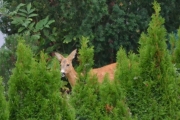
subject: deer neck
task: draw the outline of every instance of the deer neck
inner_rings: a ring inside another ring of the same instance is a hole
[[[77,76],[77,72],[73,69],[75,68],[72,68],[70,73],[67,73],[66,76],[71,86],[74,86],[76,82]]]

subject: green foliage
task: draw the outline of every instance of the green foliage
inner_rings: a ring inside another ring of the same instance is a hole
[[[175,33],[171,33],[167,36],[169,36],[169,39],[168,48],[172,58],[172,63],[176,64],[175,63],[175,53],[174,55],[175,51],[177,42],[176,35]]]
[[[139,78],[136,87],[135,101],[133,101],[137,103],[132,106],[136,109],[131,110],[133,114],[138,116],[138,119],[179,119],[179,107],[178,92],[179,90],[177,84],[177,80],[173,65],[171,62],[170,56],[168,50],[167,52],[166,39],[166,34],[167,36],[166,30],[163,25],[164,24],[164,20],[160,15],[161,6],[156,2],[154,2],[153,5],[155,12],[152,16],[152,19],[149,25],[149,27],[147,31],[147,34],[142,34],[139,42],[141,46],[139,50],[140,56],[140,64],[139,62],[140,70],[140,80]]]
[[[76,115],[76,119],[95,119],[97,115],[96,115],[99,110],[98,105],[97,106],[98,102],[97,101],[98,97],[97,93],[99,85],[97,82],[96,76],[91,78],[88,73],[92,66],[93,62],[93,47],[88,47],[88,39],[84,37],[82,37],[81,48],[79,51],[80,57],[79,55],[78,59],[80,62],[80,64],[77,69],[78,71],[78,80],[77,84],[73,87],[72,92],[72,94],[70,98],[72,105],[75,109]]]
[[[76,118],[77,119],[81,120],[82,119],[97,119],[100,114],[100,108],[98,104],[98,89],[99,85],[96,78],[91,79],[88,77],[86,77],[86,84],[82,83],[76,84],[76,85],[73,89],[72,94],[70,98],[72,106],[75,108]],[[83,79],[81,79],[79,80],[83,81]]]
[[[20,26],[19,30],[18,28],[18,33],[20,33],[24,30],[26,30],[26,34],[30,32],[35,33],[36,33],[45,28],[49,28],[49,25],[55,21],[53,20],[49,20],[49,17],[45,17],[47,18],[41,20],[35,24],[35,22],[33,22],[33,18],[39,15],[34,13],[35,12],[35,8],[32,8],[31,3],[30,3],[25,7],[27,8],[21,8],[26,5],[21,3],[17,6],[16,10],[10,13],[9,13],[12,17],[12,21],[11,23],[16,25],[17,26],[21,25]],[[39,38],[38,36],[37,39]]]
[[[127,55],[125,50],[121,47],[118,52],[117,55],[117,65],[116,69],[117,69],[115,74],[115,78],[116,82],[120,82],[122,86],[127,91],[125,92],[129,93],[128,89],[131,89],[133,86],[134,80],[138,79],[139,73],[139,66],[138,68],[139,63],[139,59],[137,55],[132,53],[129,53],[129,55]]]
[[[107,14],[107,10],[106,3],[105,5],[106,0],[102,0],[84,1],[78,1],[72,0],[67,2],[66,0],[59,0],[59,3],[61,3],[60,8],[61,13],[63,13],[60,16],[61,20],[62,18],[64,19],[61,23],[63,27],[62,31],[64,32],[68,32],[68,34],[65,34],[64,37],[64,43],[68,43],[77,38],[81,38],[81,36],[89,36],[93,37],[92,31],[92,27],[101,20],[102,17]],[[74,21],[73,23],[71,22]]]
[[[17,33],[24,36],[26,40],[32,47],[34,51],[38,52],[42,49],[41,46],[43,46],[48,43],[51,42],[55,41],[55,37],[57,33],[56,34],[56,29],[50,30],[50,25],[56,21],[52,20],[49,20],[49,16],[38,21],[36,19],[38,15],[37,13],[36,15],[36,9],[32,7],[31,3],[30,3],[26,5],[21,3],[15,8],[17,9],[9,13],[10,17],[12,18],[12,22],[11,23],[18,27]],[[47,51],[48,52],[52,52],[52,48],[48,48]],[[45,40],[46,39],[48,40]]]
[[[136,86],[138,83],[140,78],[139,76],[140,72],[139,67],[139,60],[138,56],[132,53],[130,53],[127,55],[125,50],[121,47],[118,52],[117,55],[117,65],[115,75],[115,81],[117,84],[120,83],[122,89],[124,94],[125,94],[125,101],[126,101],[128,105],[130,110],[128,111],[135,111],[133,110],[137,108],[134,107],[134,104],[136,104],[136,99],[138,99],[134,96],[137,94],[136,89],[137,89]]]
[[[103,0],[83,1],[71,0],[67,2],[66,0],[52,1],[51,2],[42,0],[36,1],[32,1],[28,0],[24,2],[28,5],[31,1],[33,6],[37,9],[38,16],[32,21],[39,21],[45,17],[43,16],[49,16],[55,20],[55,22],[51,28],[54,31],[42,32],[44,37],[51,40],[41,40],[40,45],[36,45],[44,49],[49,49],[46,51],[50,52],[54,50],[54,49],[58,49],[58,51],[67,52],[71,49],[79,47],[80,45],[81,36],[89,37],[89,43],[94,45],[95,53],[95,58],[96,62],[95,66],[102,65],[115,61],[116,52],[121,44],[129,51],[133,47],[134,51],[137,46],[137,38],[140,34],[134,31],[139,31],[138,25],[143,21],[137,21],[141,15],[132,14],[132,12],[127,10],[130,6],[123,7],[119,5],[120,1],[114,2]],[[21,1],[13,0],[6,0],[11,3],[11,7],[12,11],[16,8]],[[10,32],[14,33],[13,30],[18,31],[18,29],[22,30],[24,28],[13,26]],[[37,37],[39,33],[35,33],[33,37]],[[129,1],[123,1],[127,4],[129,4]],[[31,24],[27,22],[23,23]]]
[[[26,5],[21,3],[16,8],[16,9],[8,14],[6,15],[9,16],[11,19],[12,17],[12,23],[16,25],[19,29],[17,33],[19,34],[15,34],[7,36],[5,40],[5,44],[0,49],[0,56],[4,56],[0,58],[0,64],[1,68],[0,71],[0,75],[5,79],[3,79],[5,83],[6,84],[11,74],[12,69],[16,60],[16,56],[15,53],[17,45],[17,40],[20,36],[24,38],[27,44],[30,46],[34,53],[40,54],[39,53],[39,51],[44,48],[41,47],[55,40],[54,36],[56,35],[55,31],[57,31],[55,29],[51,30],[49,30],[49,25],[53,23],[55,21],[53,20],[49,20],[49,17],[47,17],[39,21],[35,20],[38,15],[35,12],[36,9],[31,6],[31,4]],[[46,52],[52,52],[54,47],[47,47]],[[5,89],[7,90],[7,84]],[[48,39],[44,39],[48,37]],[[53,33],[49,32],[52,31]]]
[[[92,67],[94,63],[93,56],[94,58],[94,51],[93,46],[91,46],[89,47],[88,43],[89,41],[87,37],[82,36],[81,39],[81,50],[80,48],[78,52],[79,56],[78,55],[79,66],[77,67],[77,71],[79,79],[78,81],[83,87],[85,82],[86,83],[88,81],[86,81],[89,76],[89,74],[88,74]]]
[[[6,38],[6,42],[0,50],[0,66],[0,73],[4,80],[5,86],[15,62],[16,58],[14,51],[16,51],[17,40],[21,35],[26,43],[30,45],[31,49],[40,55],[40,60],[33,58],[33,54],[29,48],[20,43],[17,50],[17,60],[15,68],[9,82],[9,101],[10,119],[65,119],[69,120],[80,119],[101,119],[106,120],[115,119],[132,119],[137,116],[137,119],[179,119],[180,114],[179,109],[179,77],[175,72],[176,68],[179,68],[180,29],[177,35],[170,34],[171,50],[169,55],[165,41],[167,37],[167,31],[174,31],[179,25],[179,0],[174,0],[170,1],[166,0],[158,0],[162,7],[154,1],[154,13],[147,32],[141,34],[148,26],[152,12],[151,3],[155,0],[145,1],[136,1],[118,0],[114,1],[110,0],[77,1],[73,0],[68,1],[66,0],[41,0],[35,1],[27,0],[22,2],[21,0],[4,0],[4,3],[9,2],[9,6],[0,4],[0,11],[7,7],[10,11],[10,17],[7,13],[3,13],[0,22],[0,29],[5,33],[11,35]],[[73,48],[77,48],[82,47],[79,51],[79,60],[80,64],[77,69],[79,76],[78,84],[72,90],[72,94],[68,95],[59,93],[59,89],[64,85],[60,82],[59,65],[55,59],[49,65],[47,55],[38,52],[43,49],[48,53],[54,51],[69,52]],[[88,73],[95,62],[95,66],[100,66],[115,61],[117,50],[117,68],[115,76],[115,83],[109,83],[107,77],[101,85],[97,81],[97,77],[93,76]],[[126,54],[131,50],[136,51],[138,46],[137,40],[141,33],[140,43],[139,56],[132,53]],[[95,46],[88,48],[88,44]],[[124,49],[118,48],[122,45]],[[160,17],[160,12],[164,19]]]
[[[17,52],[17,60],[15,66],[16,66],[11,77],[10,76],[9,85],[9,102],[10,118],[11,120],[24,119],[40,119],[47,120],[52,119],[56,120],[61,118],[61,106],[62,98],[60,97],[60,93],[59,91],[61,86],[60,79],[59,65],[57,61],[53,60],[50,67],[49,68],[47,62],[48,56],[42,53],[41,52],[40,59],[38,62],[33,58],[33,54],[29,47],[20,42],[18,45]]]
[[[61,113],[62,115],[61,120],[75,120],[76,116],[75,108],[71,105],[70,95],[66,94],[64,94],[63,97],[61,107]]]
[[[36,38],[45,38],[39,42],[37,46],[38,48],[47,50],[47,52],[51,52],[55,50],[65,52],[69,52],[73,48],[74,49],[80,46],[80,42],[81,36],[89,37],[89,43],[93,44],[95,52],[94,55],[95,61],[95,66],[101,66],[110,63],[114,62],[116,59],[116,54],[119,48],[119,46],[123,46],[126,51],[132,50],[137,52],[138,44],[138,40],[141,33],[142,32],[147,29],[151,14],[153,13],[152,4],[154,0],[144,1],[132,1],[130,2],[126,0],[95,0],[91,1],[63,0],[40,0],[36,1],[28,0],[23,1],[21,0],[4,0],[10,3],[8,9],[13,12],[20,3],[27,4],[31,3],[34,8],[36,8],[36,13],[38,16],[33,17],[33,21],[30,21],[32,24],[44,19],[44,16],[49,16],[49,18],[53,18],[55,21],[50,27],[52,31],[48,30],[44,30],[40,32],[32,34]],[[166,21],[165,26],[169,32],[176,30],[179,25],[179,5],[180,1],[176,0],[157,0],[162,5],[162,9],[161,13]],[[8,34],[12,34],[17,33],[18,29],[22,30],[19,26],[15,26],[9,23],[11,22],[11,19],[3,15],[1,23],[0,28],[4,33]],[[26,8],[24,10],[28,11]]]
[[[110,83],[108,79],[104,79],[106,80],[100,85],[99,96],[99,104],[101,113],[100,118],[101,119],[110,120],[114,119],[114,120],[118,119],[125,120],[130,120],[134,118],[131,115],[130,109],[129,109],[125,99],[125,94],[121,84],[118,83],[120,82],[116,82]]]
[[[172,50],[173,50],[172,53],[173,63],[177,66],[175,67],[180,68],[180,57],[179,59],[180,53],[180,30],[179,28],[177,34],[178,35],[174,34],[170,37],[173,38],[171,40],[175,42],[171,42],[171,46],[173,47]]]
[[[109,81],[106,76],[105,78],[105,82],[101,84],[98,83],[97,77],[90,72],[89,71],[93,63],[93,47],[88,47],[87,42],[88,42],[87,38],[82,37],[81,45],[81,49],[79,51],[79,57],[80,64],[77,69],[79,74],[78,84],[73,88],[71,98],[71,103],[74,108],[75,108],[76,114],[76,119],[81,119],[85,120],[90,119],[101,119],[105,120],[116,119],[131,119],[129,111],[127,106],[125,102],[124,101],[124,95],[119,84],[112,83],[112,84],[107,81]],[[88,66],[86,65],[89,64]]]
[[[0,75],[3,77],[3,81],[5,84],[5,89],[7,92],[8,85],[7,87],[7,83],[11,74],[12,74],[12,70],[16,61],[16,57],[15,53],[17,44],[17,39],[20,37],[17,35],[13,35],[11,36],[10,36],[5,39],[5,43],[0,49],[0,69],[1,67],[0,71]]]
[[[6,15],[8,12],[7,5],[8,7],[8,5],[6,1],[1,0],[0,3],[0,16],[1,14]]]
[[[112,84],[108,82],[110,80],[106,79],[104,83],[100,84],[97,82],[97,78],[95,77],[89,77],[85,79],[87,82],[83,86],[78,84],[72,92],[73,92],[71,98],[71,102],[74,107],[76,111],[76,119],[81,119],[85,120],[90,119],[101,119],[105,120],[120,119],[124,119],[128,120],[132,118],[131,117],[129,110],[125,101],[124,100],[124,95],[122,90],[121,87],[114,83],[112,83]]]
[[[9,115],[8,106],[5,96],[4,92],[5,93],[3,86],[4,88],[1,76],[0,78],[0,119],[3,120],[8,120],[9,119]]]
[[[80,65],[79,67],[78,65],[77,71],[80,73],[81,72],[85,74],[89,72],[92,67],[94,63],[93,59],[94,53],[94,51],[93,46],[92,46],[88,48],[88,42],[89,42],[88,38],[82,36],[81,39],[81,50],[80,48],[78,52],[79,54],[78,58]]]

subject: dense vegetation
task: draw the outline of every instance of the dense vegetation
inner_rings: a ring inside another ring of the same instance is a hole
[[[154,12],[152,8],[152,3],[154,0],[145,1],[141,0],[137,1],[131,0],[98,0],[86,1],[69,0],[67,3],[67,0],[4,0],[4,1],[8,2],[7,9],[14,14],[9,16],[5,15],[0,22],[0,28],[3,33],[10,35],[18,33],[24,33],[22,27],[27,28],[24,30],[29,30],[31,34],[36,35],[33,41],[39,48],[40,50],[44,49],[46,52],[50,53],[57,50],[63,52],[61,53],[67,52],[68,53],[75,48],[80,48],[80,39],[82,36],[89,37],[90,44],[94,46],[95,55],[94,58],[95,62],[95,66],[101,66],[115,61],[116,56],[119,46],[123,46],[127,52],[130,50],[137,52],[138,45],[138,41],[141,33],[147,29],[152,13]],[[165,20],[165,28],[170,32],[176,31],[179,26],[180,17],[179,13],[180,9],[179,7],[180,1],[176,0],[158,0],[162,8],[161,14]],[[50,29],[41,29],[35,30],[31,23],[35,24],[39,22],[48,16],[50,17],[48,18],[55,21],[50,25]],[[33,5],[29,8],[30,13],[24,12],[26,9],[23,5],[20,11],[17,11],[17,6],[22,3],[26,5],[30,3]],[[20,22],[19,23],[9,24],[12,20]],[[26,21],[23,17],[27,18]],[[36,36],[42,34],[38,37]],[[30,38],[28,36],[26,39]],[[31,30],[33,27],[33,31]]]
[[[159,4],[152,1],[148,1],[106,0],[81,1],[49,0],[32,1],[26,0],[21,1],[17,0],[5,0],[0,7],[2,17],[0,29],[7,34],[5,42],[0,51],[0,69],[0,74],[3,78],[3,83],[0,77],[0,99],[1,97],[0,107],[3,112],[0,112],[0,119],[5,120],[30,119],[37,120],[41,119],[46,120],[52,119],[57,120],[61,119],[66,120],[72,120],[76,119],[80,120],[97,119],[140,119],[144,120],[159,119],[179,119],[180,113],[179,92],[180,94],[179,83],[179,69],[180,61],[178,56],[180,55],[180,42],[179,15],[177,14],[180,8],[178,6],[179,1],[175,0],[170,1],[164,0],[158,0]],[[71,93],[67,94],[64,90],[66,83],[60,79],[59,65],[56,59],[54,59],[53,52],[58,50],[62,53],[68,53],[75,48],[78,48],[78,55],[75,66],[79,74],[79,82],[75,87],[71,89]],[[105,81],[101,84],[97,83],[97,76],[90,77],[88,72],[92,67],[106,64],[117,61],[117,64],[114,82],[110,84],[105,76]]]

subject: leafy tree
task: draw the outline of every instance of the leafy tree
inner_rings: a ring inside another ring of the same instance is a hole
[[[16,61],[16,57],[15,53],[17,44],[17,39],[20,37],[17,35],[14,35],[10,36],[5,39],[5,43],[0,49],[0,56],[3,56],[0,59],[0,74],[3,78],[3,82],[5,83],[5,89],[7,92],[8,87],[7,83],[11,74],[12,74],[12,70],[14,67],[14,65]]]
[[[42,49],[42,46],[46,46],[46,44],[48,44],[53,41],[55,41],[55,38],[54,38],[56,34],[55,31],[55,29],[51,30],[49,30],[50,26],[54,21],[55,20],[49,20],[49,17],[44,18],[38,21],[35,21],[34,17],[39,16],[35,12],[36,9],[32,7],[31,3],[30,3],[26,5],[21,3],[21,4],[18,5],[14,11],[9,13],[10,17],[12,18],[12,22],[11,23],[18,27],[18,33],[23,36],[24,36],[27,43],[29,43],[33,50],[37,53]],[[47,52],[51,52],[53,51],[48,51],[48,49],[47,47]],[[48,38],[47,39],[47,40],[44,39]],[[49,32],[52,31],[51,33]],[[51,49],[53,48],[48,48]]]
[[[41,53],[39,61],[37,61],[33,58],[33,54],[29,47],[28,47],[21,42],[18,44],[17,53],[17,61],[15,65],[16,66],[11,77],[10,76],[9,85],[9,101],[10,119],[14,120],[21,119],[42,119],[47,120],[51,119],[58,120],[62,117],[61,114],[61,110],[62,98],[59,96],[61,95],[59,91],[61,86],[60,80],[59,65],[57,61],[52,61],[51,66],[48,66],[47,60],[48,60],[47,56],[45,54]]]
[[[2,83],[3,83],[1,76],[0,78],[0,119],[3,120],[8,120],[9,119],[9,115],[8,106],[4,93],[5,93],[3,86],[4,87]]]
[[[17,9],[13,11],[8,14],[7,13],[5,14],[11,18],[12,18],[12,24],[13,24],[18,27],[19,27],[17,31],[18,34],[15,34],[7,36],[5,40],[5,44],[0,49],[0,55],[4,57],[1,57],[0,59],[1,67],[0,71],[0,75],[4,78],[5,85],[6,84],[11,74],[12,69],[16,60],[16,56],[15,53],[17,45],[17,38],[18,40],[20,36],[24,38],[26,42],[32,49],[34,53],[38,53],[39,55],[39,51],[42,49],[41,45],[43,46],[47,43],[44,43],[45,39],[44,40],[44,35],[48,36],[48,38],[52,41],[54,40],[53,35],[54,37],[54,31],[52,35],[48,35],[50,34],[48,30],[49,30],[49,25],[54,22],[53,20],[49,20],[49,17],[47,17],[37,22],[32,19],[38,15],[35,12],[35,8],[32,7],[31,4],[26,5],[24,4],[18,4],[20,5],[15,8]],[[46,52],[52,52],[51,50],[52,48],[51,47],[46,49]],[[5,89],[7,90],[7,84]]]
[[[56,29],[53,27],[56,27],[58,35],[56,36],[54,41],[48,40],[44,41],[43,48],[49,48],[52,44],[53,48],[49,50],[52,51],[55,49],[59,49],[61,51],[69,51],[71,47],[79,47],[81,36],[85,36],[90,38],[90,44],[93,44],[95,47],[95,58],[97,62],[96,67],[98,63],[99,64],[104,64],[115,61],[116,50],[118,49],[120,44],[126,45],[129,50],[131,45],[127,45],[131,42],[123,42],[124,38],[128,41],[129,35],[121,37],[119,35],[123,35],[130,29],[125,29],[130,27],[131,31],[138,29],[137,28],[137,24],[132,23],[134,18],[135,20],[135,15],[131,15],[125,20],[132,24],[128,24],[129,27],[126,27],[127,24],[124,24],[125,19],[124,18],[126,15],[123,10],[119,7],[119,2],[115,3],[115,7],[109,5],[112,3],[105,0],[95,1],[76,1],[72,0],[67,2],[63,0],[56,1],[58,0],[52,1],[43,0],[37,1],[30,1],[28,0],[24,1],[6,0],[11,3],[11,10],[14,11],[16,7],[17,7],[19,3],[23,2],[27,4],[32,2],[32,4],[37,10],[38,15],[33,18],[34,21],[40,21],[43,17],[48,15],[52,18],[54,18],[55,22],[51,28],[54,30]],[[22,28],[18,28],[14,25],[10,25],[10,34],[15,33],[19,30],[22,30]],[[49,39],[47,35],[51,35],[51,32],[46,32],[45,38]],[[104,52],[111,54],[111,56],[107,56]],[[110,11],[112,7],[114,8],[113,12]],[[7,26],[5,21],[1,24],[5,24]],[[101,56],[97,57],[98,53]],[[4,17],[5,20],[9,18]],[[126,20],[131,18],[132,20]],[[43,45],[43,42],[39,43]],[[61,44],[63,43],[69,43],[67,44]],[[121,32],[124,28],[125,30]],[[7,31],[6,29],[2,31]],[[130,34],[133,32],[129,32]],[[134,44],[135,42],[131,43]]]
[[[4,14],[5,15],[8,11],[8,9],[6,8],[8,5],[6,1],[5,2],[2,0],[1,0],[0,5],[0,15]]]
[[[140,78],[136,84],[136,89],[134,99],[135,104],[131,107],[135,107],[132,110],[133,115],[137,115],[138,119],[179,119],[179,102],[178,97],[179,91],[178,84],[176,75],[174,69],[169,53],[167,50],[166,41],[166,37],[167,33],[165,27],[163,26],[164,22],[164,20],[160,15],[161,6],[156,2],[154,2],[153,5],[155,12],[152,16],[152,19],[147,30],[147,34],[143,33],[141,36],[139,44],[141,45],[139,50],[140,56],[140,60],[139,64],[140,70]]]
[[[139,33],[134,31],[139,31],[138,25],[138,21],[135,19],[139,19],[139,16],[138,16],[134,14],[129,14],[126,9],[128,5],[129,2],[126,3],[127,5],[122,7],[119,3],[120,3],[120,1],[114,2],[116,1],[107,1],[103,0],[99,1],[90,1],[78,2],[73,0],[68,2],[61,0],[63,4],[61,4],[61,10],[64,12],[62,13],[63,19],[63,27],[67,32],[64,34],[65,36],[64,42],[68,41],[70,45],[72,40],[78,41],[75,43],[79,44],[80,43],[78,38],[82,35],[88,37],[89,37],[90,41],[89,42],[93,45],[95,50],[95,54],[94,59],[96,62],[95,66],[102,65],[112,62],[114,62],[116,57],[116,52],[121,44],[122,45],[126,48],[127,51],[131,49],[135,49],[137,46],[137,39],[140,34]],[[70,22],[73,20],[73,23]],[[71,11],[75,11],[74,13]]]
[[[39,14],[33,18],[33,21],[39,21],[45,18],[43,16],[48,16],[56,21],[50,26],[53,31],[46,32],[42,34],[46,40],[40,40],[39,46],[43,49],[49,49],[46,51],[51,52],[57,49],[63,52],[70,52],[70,50],[75,48],[80,47],[81,36],[89,37],[89,43],[93,45],[95,52],[94,54],[95,66],[100,66],[112,62],[116,61],[116,53],[120,47],[118,46],[123,46],[126,51],[132,50],[137,52],[138,44],[138,40],[141,33],[147,29],[151,14],[153,13],[152,4],[153,0],[147,1],[111,0],[103,0],[85,1],[69,0],[71,1],[61,0],[40,0],[36,1],[28,0],[5,0],[11,4],[7,7],[10,11],[14,11],[17,6],[21,3],[28,4],[31,2],[33,7],[36,8],[36,14]],[[165,26],[169,32],[176,30],[179,23],[179,15],[177,14],[179,10],[179,0],[173,0],[171,1],[167,0],[157,0],[162,5],[162,9],[161,14],[166,20]],[[5,33],[10,34],[17,33],[19,28],[11,24],[7,24],[11,21],[11,18],[3,16],[1,24],[1,30]]]

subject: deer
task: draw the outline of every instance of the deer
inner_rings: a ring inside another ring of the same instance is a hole
[[[61,77],[65,77],[67,78],[69,83],[70,83],[71,87],[75,86],[78,76],[78,75],[74,68],[72,64],[72,60],[75,58],[77,51],[77,49],[73,50],[68,56],[69,57],[65,57],[59,53],[55,52],[55,55],[58,60],[60,63],[61,69],[60,71],[62,75]],[[116,69],[116,63],[113,63],[99,68],[97,68],[90,70],[90,72],[92,75],[96,75],[98,79],[99,84],[100,83],[102,83],[106,74],[107,74],[111,82],[114,78],[114,74]]]

